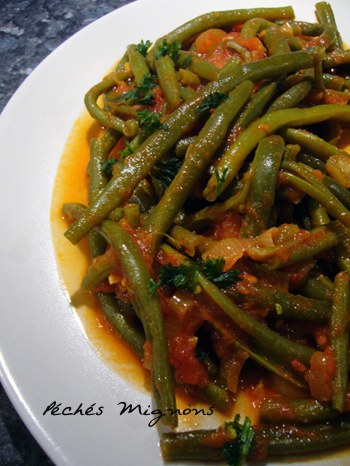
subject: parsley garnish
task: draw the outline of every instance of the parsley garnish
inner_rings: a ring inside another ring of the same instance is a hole
[[[224,273],[222,272],[226,261],[221,257],[218,259],[211,259],[207,258],[205,263],[201,262],[195,264],[187,265],[173,266],[170,262],[160,268],[157,276],[161,276],[157,284],[152,278],[150,281],[148,287],[151,295],[153,295],[158,288],[165,285],[171,285],[183,290],[194,292],[198,284],[198,274],[200,270],[211,281],[220,285],[226,286],[235,283],[240,279],[237,277],[240,272],[238,269],[234,270],[230,270]]]
[[[142,39],[141,42],[136,46],[136,50],[144,56],[146,56],[147,52],[149,48],[152,44],[153,43],[148,40],[144,43],[144,42]]]
[[[253,438],[255,433],[254,429],[250,427],[251,421],[248,417],[246,417],[243,426],[239,423],[241,415],[237,414],[233,422],[225,422],[225,433],[229,430],[232,431],[232,435],[233,441],[229,441],[225,442],[222,452],[222,456],[226,459],[229,466],[239,466],[243,465],[251,447],[253,443]]]
[[[151,106],[155,105],[155,93],[150,93],[138,101],[138,105],[147,105]]]
[[[174,157],[165,161],[159,162],[151,171],[151,175],[162,182],[164,184],[165,188],[169,187],[172,181],[175,177],[182,165],[182,160]]]
[[[218,196],[220,193],[223,185],[226,179],[229,169],[227,167],[223,170],[222,175],[220,175],[217,169],[214,170],[217,181],[217,186],[216,195]]]
[[[192,59],[193,55],[192,54],[188,56],[183,60],[182,66],[186,68],[187,67],[191,66],[193,62]]]
[[[140,125],[147,131],[152,133],[158,130],[162,130],[166,131],[168,128],[167,124],[161,122],[161,118],[164,114],[166,109],[166,103],[163,108],[162,113],[154,112],[152,113],[149,109],[137,110],[137,114],[139,118]]]
[[[237,276],[240,274],[240,270],[236,269],[223,272],[225,264],[225,260],[222,256],[217,259],[207,257],[203,267],[202,272],[206,277],[214,283],[223,286],[227,286],[236,283],[241,279]]]
[[[211,109],[216,108],[225,100],[228,98],[228,94],[218,92],[214,92],[205,97],[202,102],[199,106],[195,111],[198,113],[202,113]]]
[[[101,167],[105,172],[106,176],[109,177],[112,175],[113,166],[120,160],[113,157],[111,157],[111,158],[106,161],[108,162],[101,162]]]
[[[170,262],[161,267],[157,275],[161,277],[157,284],[152,278],[148,284],[148,288],[151,296],[154,294],[159,287],[167,285],[174,286],[178,289],[183,290],[187,290],[191,292],[194,292],[197,286],[198,266],[196,265],[191,265],[187,266],[183,265],[178,266],[174,266]]]
[[[146,73],[141,78],[139,86],[136,86],[134,90],[130,91],[125,94],[125,99],[126,101],[130,100],[132,104],[144,97],[144,94],[152,90],[157,85],[155,81],[156,81],[157,77],[154,75],[150,75]]]
[[[167,43],[167,39],[163,39],[163,41],[162,45],[158,46],[157,51],[155,56],[156,60],[158,59],[162,56],[168,55],[169,56],[173,59],[175,66],[178,62],[180,57],[179,49],[180,50],[182,45],[180,40],[178,39],[173,42]]]
[[[204,350],[201,348],[197,346],[196,349],[196,358],[200,360],[199,361],[203,362],[204,361],[208,358],[208,353]]]
[[[128,141],[126,141],[126,148],[123,152],[121,149],[118,153],[120,154],[122,159],[123,159],[132,154],[135,152]]]

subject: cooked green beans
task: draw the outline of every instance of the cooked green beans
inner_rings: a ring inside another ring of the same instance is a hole
[[[350,52],[345,51],[330,4],[322,1],[315,6],[319,23],[295,22],[293,8],[260,8],[207,13],[191,20],[150,44],[149,40],[129,45],[118,67],[86,93],[85,104],[103,137],[91,139],[88,169],[88,205],[65,203],[62,210],[70,225],[64,236],[75,245],[88,235],[91,262],[80,285],[83,291],[96,294],[105,317],[150,371],[156,410],[162,423],[173,429],[188,409],[181,411],[174,392],[177,386],[193,399],[192,407],[201,399],[230,416],[236,398],[236,410],[243,396],[256,410],[255,419],[229,419],[217,429],[162,434],[161,443],[163,459],[230,460],[233,453],[237,464],[271,455],[316,451],[350,442],[349,397],[350,156],[344,142],[348,134],[350,82],[346,72]],[[211,415],[198,405],[194,414]]]

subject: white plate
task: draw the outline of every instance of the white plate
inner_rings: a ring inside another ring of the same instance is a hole
[[[157,429],[147,427],[148,417],[137,414],[119,416],[119,401],[127,401],[147,407],[151,399],[145,394],[140,394],[113,371],[103,362],[85,336],[58,278],[50,227],[50,208],[53,185],[59,160],[71,128],[82,110],[84,93],[103,76],[123,53],[127,44],[148,39],[153,40],[199,14],[213,10],[223,10],[242,6],[241,2],[228,0],[140,0],[113,12],[85,28],[58,48],[31,74],[14,95],[0,117],[1,177],[0,237],[1,305],[0,346],[1,380],[15,407],[35,437],[57,465],[105,465],[126,464],[161,465]],[[95,407],[104,406],[101,416],[43,416],[44,408],[54,401],[65,406],[78,407],[81,402],[85,408],[96,402]],[[332,3],[339,27],[345,40],[350,43],[348,23],[350,12],[348,0],[334,0]],[[297,19],[314,21],[314,1],[293,1]],[[284,5],[289,2],[277,0],[248,0],[243,7]],[[345,464],[341,459],[329,460],[316,462],[325,465]]]

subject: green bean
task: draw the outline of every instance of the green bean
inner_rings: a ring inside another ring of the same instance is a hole
[[[338,268],[342,271],[344,271],[350,274],[350,254],[349,245],[347,241],[343,241],[345,242],[341,243],[334,248],[335,256],[335,261]]]
[[[81,288],[85,291],[94,291],[98,285],[102,282],[107,279],[110,273],[116,266],[115,259],[108,251],[102,255],[95,257],[90,266],[83,279],[81,284]]]
[[[123,338],[130,348],[134,350],[136,354],[143,358],[143,346],[145,342],[145,338],[143,333],[140,329],[138,324],[133,316],[133,312],[113,295],[108,293],[98,292],[97,298],[103,313],[109,322]],[[105,245],[97,241],[92,237],[92,233],[96,233],[101,238],[97,232],[90,232],[89,239],[90,253],[92,258],[96,258],[100,265],[99,255],[104,253]],[[78,218],[86,207],[81,204],[64,204],[62,211],[70,219]],[[102,273],[102,269],[100,266],[98,272]],[[97,279],[91,275],[90,279]],[[88,278],[85,280],[87,285]]]
[[[249,256],[254,260],[263,262],[266,269],[271,270],[276,270],[311,258],[335,246],[348,238],[350,233],[348,229],[343,226],[339,221],[333,221],[324,226],[316,227],[307,233],[307,241],[303,238],[297,238],[296,240],[287,242],[276,246],[264,248],[260,247],[250,247],[247,252]]]
[[[198,282],[204,293],[227,313],[238,326],[263,344],[273,352],[289,361],[297,359],[304,364],[308,365],[314,350],[305,346],[293,342],[285,338],[280,336],[275,332],[269,329],[248,315],[234,304],[231,300],[202,274],[198,273]]]
[[[346,272],[340,272],[335,276],[334,283],[334,289],[329,328],[330,336],[330,345],[335,362],[335,368],[331,385],[332,403],[332,407],[343,413],[345,404],[348,386],[349,356],[349,314],[350,300],[349,277]]]
[[[144,357],[143,347],[145,343],[145,337],[143,332],[136,324],[132,316],[129,316],[122,312],[123,308],[117,297],[113,294],[100,292],[98,295],[98,300],[104,314],[110,323],[117,331],[123,339],[135,352],[140,358]]]
[[[288,293],[271,286],[265,287],[258,285],[249,285],[249,294],[245,295],[240,295],[237,299],[245,303],[257,305],[261,308],[269,310],[274,317],[290,319],[301,321],[317,323],[328,323],[330,314],[330,303],[317,299],[308,298],[300,295],[296,295]]]
[[[180,86],[180,95],[181,97],[185,102],[195,96],[196,92],[195,90],[190,87],[185,87],[181,85]]]
[[[324,68],[333,68],[342,65],[350,63],[350,50],[346,50],[344,51],[334,51],[326,54],[326,57],[323,59],[322,64]]]
[[[296,427],[292,425],[265,426],[255,427],[254,443],[248,455],[248,459],[261,459],[268,455],[286,455],[319,451],[329,448],[347,444],[350,439],[350,422],[348,416],[330,421],[326,424],[317,424],[309,426],[300,426]],[[160,445],[164,461],[185,460],[183,459],[213,461],[222,460],[222,449],[227,439],[225,435],[221,435],[222,443],[214,441],[221,429],[205,429],[192,431],[176,433],[162,433]]]
[[[155,65],[159,83],[165,98],[170,110],[173,111],[179,106],[181,102],[180,91],[179,85],[175,69],[174,63],[171,57],[167,55],[159,57],[155,62]]]
[[[213,12],[201,15],[177,28],[168,34],[158,39],[147,55],[147,59],[150,66],[154,63],[157,47],[162,44],[164,38],[169,42],[173,42],[178,39],[182,44],[205,30],[211,28],[219,28],[232,27],[236,25],[245,23],[247,20],[258,17],[273,21],[294,19],[294,10],[290,7],[284,8],[267,8],[241,9],[226,11]]]
[[[146,58],[137,50],[137,46],[134,44],[130,44],[127,48],[128,55],[130,66],[136,85],[139,86],[142,78],[145,75],[149,75],[150,73],[149,68],[147,64]]]
[[[275,100],[268,109],[267,112],[268,113],[278,110],[294,107],[298,105],[309,93],[313,86],[313,80],[309,75],[305,75],[303,79],[299,82],[286,91]]]
[[[299,129],[287,127],[283,127],[278,132],[283,138],[287,142],[293,144],[297,144],[314,154],[323,160],[327,161],[330,156],[340,154],[350,157],[348,153],[327,142],[318,136],[303,129]]]
[[[252,166],[253,176],[252,182],[246,206],[246,212],[240,233],[242,237],[256,237],[269,228],[272,209],[275,199],[275,192],[279,170],[284,150],[284,142],[281,137],[276,135],[263,138],[258,145]]]
[[[310,216],[311,224],[313,228],[320,226],[325,225],[330,222],[330,219],[325,208],[322,206],[316,201],[312,198],[310,196],[307,200],[308,209],[310,214]]]
[[[226,390],[212,383],[202,388],[200,392],[206,399],[212,403],[217,407],[226,411],[231,409],[231,404],[230,399]]]
[[[250,97],[254,86],[251,81],[245,81],[234,89],[226,100],[217,107],[197,137],[195,143],[190,146],[186,154],[184,162],[171,184],[165,192],[160,202],[152,212],[144,226],[145,231],[152,234],[151,249],[154,253],[159,246],[162,239],[162,235],[169,229],[175,218],[179,210],[194,188],[213,155],[223,140],[229,127],[230,123]]]
[[[308,194],[323,206],[327,211],[330,214],[342,222],[346,227],[350,228],[350,213],[342,203],[328,190],[312,172],[311,170],[301,163],[283,162],[281,167],[284,169],[283,176],[294,186]]]
[[[294,399],[296,400],[280,397],[266,399],[263,403],[260,410],[260,421],[264,423],[273,424],[285,423],[296,424],[314,424],[320,422],[325,422],[340,415],[333,409],[331,402],[319,402],[313,399]]]
[[[349,190],[345,188],[338,182],[332,178],[328,176],[323,176],[322,181],[325,187],[329,189],[329,190],[334,196],[338,198],[341,203],[349,210],[350,210],[350,195]]]
[[[214,65],[205,60],[198,56],[193,55],[189,52],[183,51],[179,51],[180,55],[178,63],[178,67],[184,67],[184,63],[186,59],[190,59],[190,63],[187,66],[188,69],[199,77],[205,80],[210,81],[214,81],[222,74],[222,70]]]
[[[129,203],[124,206],[124,216],[130,226],[134,228],[138,228],[140,225],[140,214],[139,205],[137,204],[133,204]]]
[[[229,134],[228,140],[225,146],[225,151],[229,150],[231,143],[230,137],[231,133],[235,138],[248,127],[255,119],[260,117],[265,108],[271,100],[275,94],[279,86],[280,82],[283,78],[283,76],[271,83],[264,86],[256,92],[246,106],[242,111],[239,117],[235,122],[233,127],[230,131],[230,136]]]
[[[249,126],[237,139],[228,151],[224,155],[221,159],[217,167],[219,175],[222,176],[225,169],[225,180],[222,185],[221,191],[223,191],[237,174],[244,161],[248,155],[256,146],[262,138],[271,134],[284,126],[293,126],[310,124],[326,120],[332,118],[346,121],[350,121],[350,107],[339,105],[320,105],[315,107],[304,109],[297,108],[280,110],[265,115]],[[203,193],[207,200],[212,201],[216,200],[218,186],[217,177],[212,175]],[[300,52],[293,52],[294,55]]]
[[[91,88],[87,93],[84,100],[87,109],[92,117],[98,121],[107,128],[111,128],[123,134],[128,137],[134,137],[138,131],[138,124],[136,120],[131,120],[125,121],[107,112],[99,107],[97,103],[97,99],[101,94],[106,92],[113,88],[116,84],[117,76],[109,75],[100,82]]]
[[[197,74],[194,73],[187,69],[180,68],[179,71],[179,75],[181,83],[185,86],[189,86],[195,88],[197,88],[201,83],[200,79]]]
[[[116,223],[106,219],[98,230],[107,240],[116,251],[130,288],[134,295],[137,303],[147,339],[151,345],[152,359],[152,379],[154,392],[157,393],[161,404],[159,407],[163,413],[167,413],[163,419],[165,424],[170,426],[175,427],[177,423],[176,415],[172,415],[176,408],[175,394],[168,353],[167,337],[165,332],[162,312],[158,295],[149,296],[148,284],[151,279],[151,276],[142,258],[140,251],[134,242],[124,229]]]
[[[166,120],[168,131],[159,130],[152,134],[132,156],[126,158],[117,175],[113,177],[99,196],[88,208],[83,214],[68,230],[65,235],[73,244],[77,244],[92,228],[106,218],[111,211],[120,205],[122,201],[128,199],[137,185],[147,174],[150,170],[173,146],[180,138],[190,130],[199,118],[199,113],[195,111],[205,97],[216,92],[229,92],[238,85],[249,78],[253,81],[276,77],[287,72],[294,72],[302,68],[307,68],[311,66],[311,56],[305,52],[292,52],[294,53],[269,58],[237,67],[234,71],[221,76],[218,80],[208,84],[191,99],[176,109]]]
[[[241,31],[241,37],[246,39],[247,38],[252,38],[257,37],[258,34],[265,29],[269,28],[275,25],[274,24],[274,23],[265,19],[261,18],[257,17],[259,18],[254,18],[247,21],[244,24]]]
[[[177,157],[182,158],[184,158],[187,151],[190,145],[194,143],[196,141],[196,137],[194,136],[189,136],[189,137],[179,140],[177,144],[176,145],[175,152]]]
[[[329,302],[333,301],[332,300],[333,288],[333,284],[331,280],[317,270],[312,270],[308,279],[298,290],[302,294],[311,298]]]
[[[220,74],[221,75],[227,72],[231,71],[243,63],[243,60],[238,57],[237,55],[233,55],[224,65]]]
[[[297,155],[296,161],[295,159],[294,162],[299,162],[315,170],[319,170],[324,176],[326,173],[326,162],[311,154],[307,152],[303,151],[302,152],[301,149]]]
[[[316,3],[316,14],[321,24],[326,24],[331,26],[335,29],[336,35],[334,43],[334,50],[344,50],[344,49],[341,37],[336,25],[336,23],[331,5],[327,2],[324,1]]]
[[[209,247],[213,240],[197,234],[190,231],[182,226],[178,225],[174,225],[171,229],[169,233],[168,242],[175,247],[180,250],[184,250],[187,254],[191,256],[200,255]]]
[[[268,55],[271,56],[282,54],[290,52],[290,48],[284,34],[280,30],[277,26],[272,26],[272,27],[265,29],[260,33],[260,37],[264,43],[264,44],[268,50]]]

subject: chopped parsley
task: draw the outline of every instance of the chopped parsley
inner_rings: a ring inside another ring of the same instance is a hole
[[[217,181],[217,186],[216,195],[218,196],[221,192],[222,187],[226,179],[229,170],[230,169],[226,167],[223,171],[221,176],[219,172],[215,167],[215,174]]]
[[[162,182],[165,188],[169,187],[172,181],[175,177],[182,165],[182,160],[175,157],[166,160],[158,163],[151,171],[151,175]]]
[[[162,113],[154,112],[153,113],[148,109],[138,110],[137,113],[141,127],[142,127],[148,132],[152,133],[158,130],[162,130],[167,131],[168,129],[168,125],[161,122],[161,117],[163,117],[166,109],[166,103],[163,108]]]
[[[240,415],[237,413],[233,422],[225,422],[225,432],[229,432],[232,437],[232,441],[225,442],[222,452],[222,456],[226,459],[229,466],[239,466],[243,465],[253,443],[253,438],[255,433],[254,429],[250,427],[251,421],[248,417],[246,417],[243,425],[240,424]]]
[[[155,93],[149,93],[138,101],[138,105],[147,105],[151,106],[155,105]]]
[[[181,48],[182,45],[180,40],[178,39],[173,42],[168,43],[167,39],[163,39],[163,41],[161,45],[157,48],[156,54],[155,56],[156,60],[163,56],[167,55],[173,59],[175,66],[178,62],[180,57],[180,53],[179,52]]]
[[[126,158],[127,156],[131,155],[135,152],[128,141],[126,141],[126,148],[123,152],[121,149],[118,153],[120,154],[122,159]]]
[[[157,284],[152,278],[148,284],[148,288],[151,296],[154,294],[159,287],[167,285],[170,286],[175,286],[177,289],[191,291],[189,292],[194,292],[197,286],[198,269],[198,265],[190,265],[188,266],[184,265],[174,266],[170,263],[168,263],[161,267],[157,275],[157,276],[161,276]]]
[[[193,55],[191,54],[192,55],[188,55],[183,61],[182,66],[186,68],[187,67],[191,66],[193,62],[192,59]]]
[[[136,46],[136,50],[144,56],[146,56],[147,52],[149,48],[152,44],[148,39],[145,43],[142,39],[141,42]]]
[[[214,92],[205,97],[202,102],[199,106],[195,111],[198,113],[203,113],[211,109],[216,108],[224,101],[228,98],[228,94],[218,92]]]
[[[138,86],[136,86],[134,90],[130,91],[125,94],[125,99],[126,101],[130,100],[130,103],[133,104],[143,98],[147,92],[151,91],[157,85],[155,81],[158,79],[155,75],[150,75],[146,73],[142,77]]]
[[[202,273],[210,280],[214,283],[223,286],[227,286],[236,283],[241,279],[237,276],[240,274],[240,270],[236,269],[223,272],[225,264],[225,260],[222,256],[217,259],[211,259],[207,257],[206,261],[203,266]]]
[[[221,257],[218,259],[211,259],[207,258],[205,262],[200,262],[195,264],[175,266],[169,263],[161,267],[157,275],[161,279],[157,282],[151,279],[148,286],[151,295],[153,295],[160,286],[171,285],[179,289],[194,292],[198,285],[198,274],[200,270],[212,282],[222,286],[226,286],[235,283],[239,280],[238,276],[240,272],[238,269],[234,270],[230,270],[224,273],[222,272],[226,261]]]
[[[196,349],[196,358],[200,360],[199,361],[203,362],[204,361],[208,358],[208,353],[200,347],[197,346]]]
[[[114,165],[118,163],[119,159],[117,159],[113,157],[111,157],[111,158],[106,161],[108,162],[101,162],[101,167],[105,172],[106,176],[109,177],[112,175],[113,167]]]

